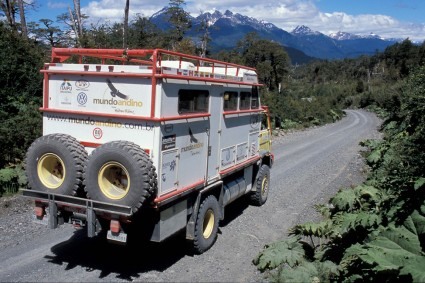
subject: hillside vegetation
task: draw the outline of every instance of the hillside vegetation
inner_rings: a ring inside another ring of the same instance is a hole
[[[268,245],[253,261],[261,271],[266,271],[272,282],[325,282],[330,281],[421,282],[425,281],[425,173],[425,66],[423,66],[423,57],[419,60],[410,58],[414,52],[398,61],[388,55],[398,56],[396,51],[403,51],[409,42],[405,42],[388,50],[383,54],[376,56],[394,64],[385,66],[393,70],[391,77],[386,78],[386,82],[394,82],[389,86],[383,86],[376,92],[369,91],[359,97],[359,105],[378,107],[387,115],[382,128],[385,138],[381,141],[368,140],[362,143],[368,150],[365,155],[370,171],[366,183],[355,187],[343,189],[330,199],[329,204],[317,206],[317,210],[323,215],[323,221],[316,223],[306,223],[297,225],[290,230],[289,237],[285,240]]]

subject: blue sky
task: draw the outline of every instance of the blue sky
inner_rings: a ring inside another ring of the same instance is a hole
[[[374,33],[386,38],[408,38],[421,42],[425,40],[425,0],[282,0],[278,1],[272,0],[265,1],[251,0],[206,0],[204,1],[186,1],[185,10],[196,16],[202,11],[204,12],[218,10],[222,12],[228,9],[234,13],[239,13],[272,23],[285,30],[290,31],[299,25],[305,25],[316,31],[328,34],[343,31],[363,35]],[[122,21],[125,2],[124,0],[81,0],[82,12],[89,16],[89,22],[96,23],[104,21]],[[55,20],[57,15],[67,12],[67,7],[73,5],[73,0],[31,0],[37,3],[38,9],[28,13],[29,20],[37,21],[42,18],[48,18]],[[149,16],[169,4],[168,0],[149,1],[145,0],[130,0],[130,14],[134,16],[138,13],[145,16]]]

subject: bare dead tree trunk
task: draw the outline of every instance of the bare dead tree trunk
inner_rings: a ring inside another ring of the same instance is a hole
[[[71,7],[68,6],[68,8],[71,24],[72,30],[74,31],[76,39],[77,44],[78,48],[83,46],[82,42],[83,34],[82,20],[80,6],[80,0],[73,0],[74,6],[74,11],[71,10]]]
[[[18,0],[18,4],[20,13],[20,18],[22,34],[25,37],[29,36],[28,35],[26,20],[25,15],[24,5],[23,0]]]
[[[68,7],[68,9],[70,17],[71,23],[71,27],[75,34],[77,45],[79,47],[81,47],[80,38],[78,30],[76,26],[77,25],[75,20],[74,15],[70,7]]]
[[[0,2],[0,6],[1,8],[5,14],[9,25],[13,30],[16,30],[16,23],[15,19],[16,9],[15,5],[14,0],[5,0]]]
[[[128,30],[129,12],[129,4],[130,0],[126,0],[125,11],[124,17],[123,32],[123,48],[126,49],[128,45]]]
[[[82,24],[80,0],[74,0],[74,7],[76,18],[77,24],[77,28],[78,34],[80,38],[83,36],[83,31]]]

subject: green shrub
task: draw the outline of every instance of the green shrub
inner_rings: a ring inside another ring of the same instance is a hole
[[[21,165],[17,165],[15,166],[11,166],[6,168],[0,169],[0,195],[1,197],[4,193],[8,195],[13,194],[17,192],[19,188],[24,188],[27,183],[27,179],[24,170]]]

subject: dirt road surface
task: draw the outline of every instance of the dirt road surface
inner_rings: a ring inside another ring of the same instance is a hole
[[[324,203],[342,187],[349,187],[363,181],[364,164],[359,153],[361,149],[359,142],[366,139],[379,138],[378,128],[380,121],[373,114],[360,110],[348,110],[346,117],[336,123],[304,131],[294,132],[275,139],[273,147],[275,155],[275,163],[271,171],[272,177],[268,202],[262,207],[249,206],[246,199],[239,200],[226,207],[225,220],[221,224],[217,241],[211,249],[202,255],[193,255],[182,238],[175,238],[160,244],[146,243],[130,247],[111,245],[99,238],[89,239],[85,237],[86,230],[75,230],[71,225],[64,225],[57,229],[52,230],[31,221],[32,207],[30,202],[18,196],[0,199],[0,282],[108,282],[112,281],[163,282],[253,282],[265,281],[262,274],[258,272],[251,260],[261,251],[264,245],[285,237],[289,228],[296,224],[319,218],[313,207],[314,204]]]

